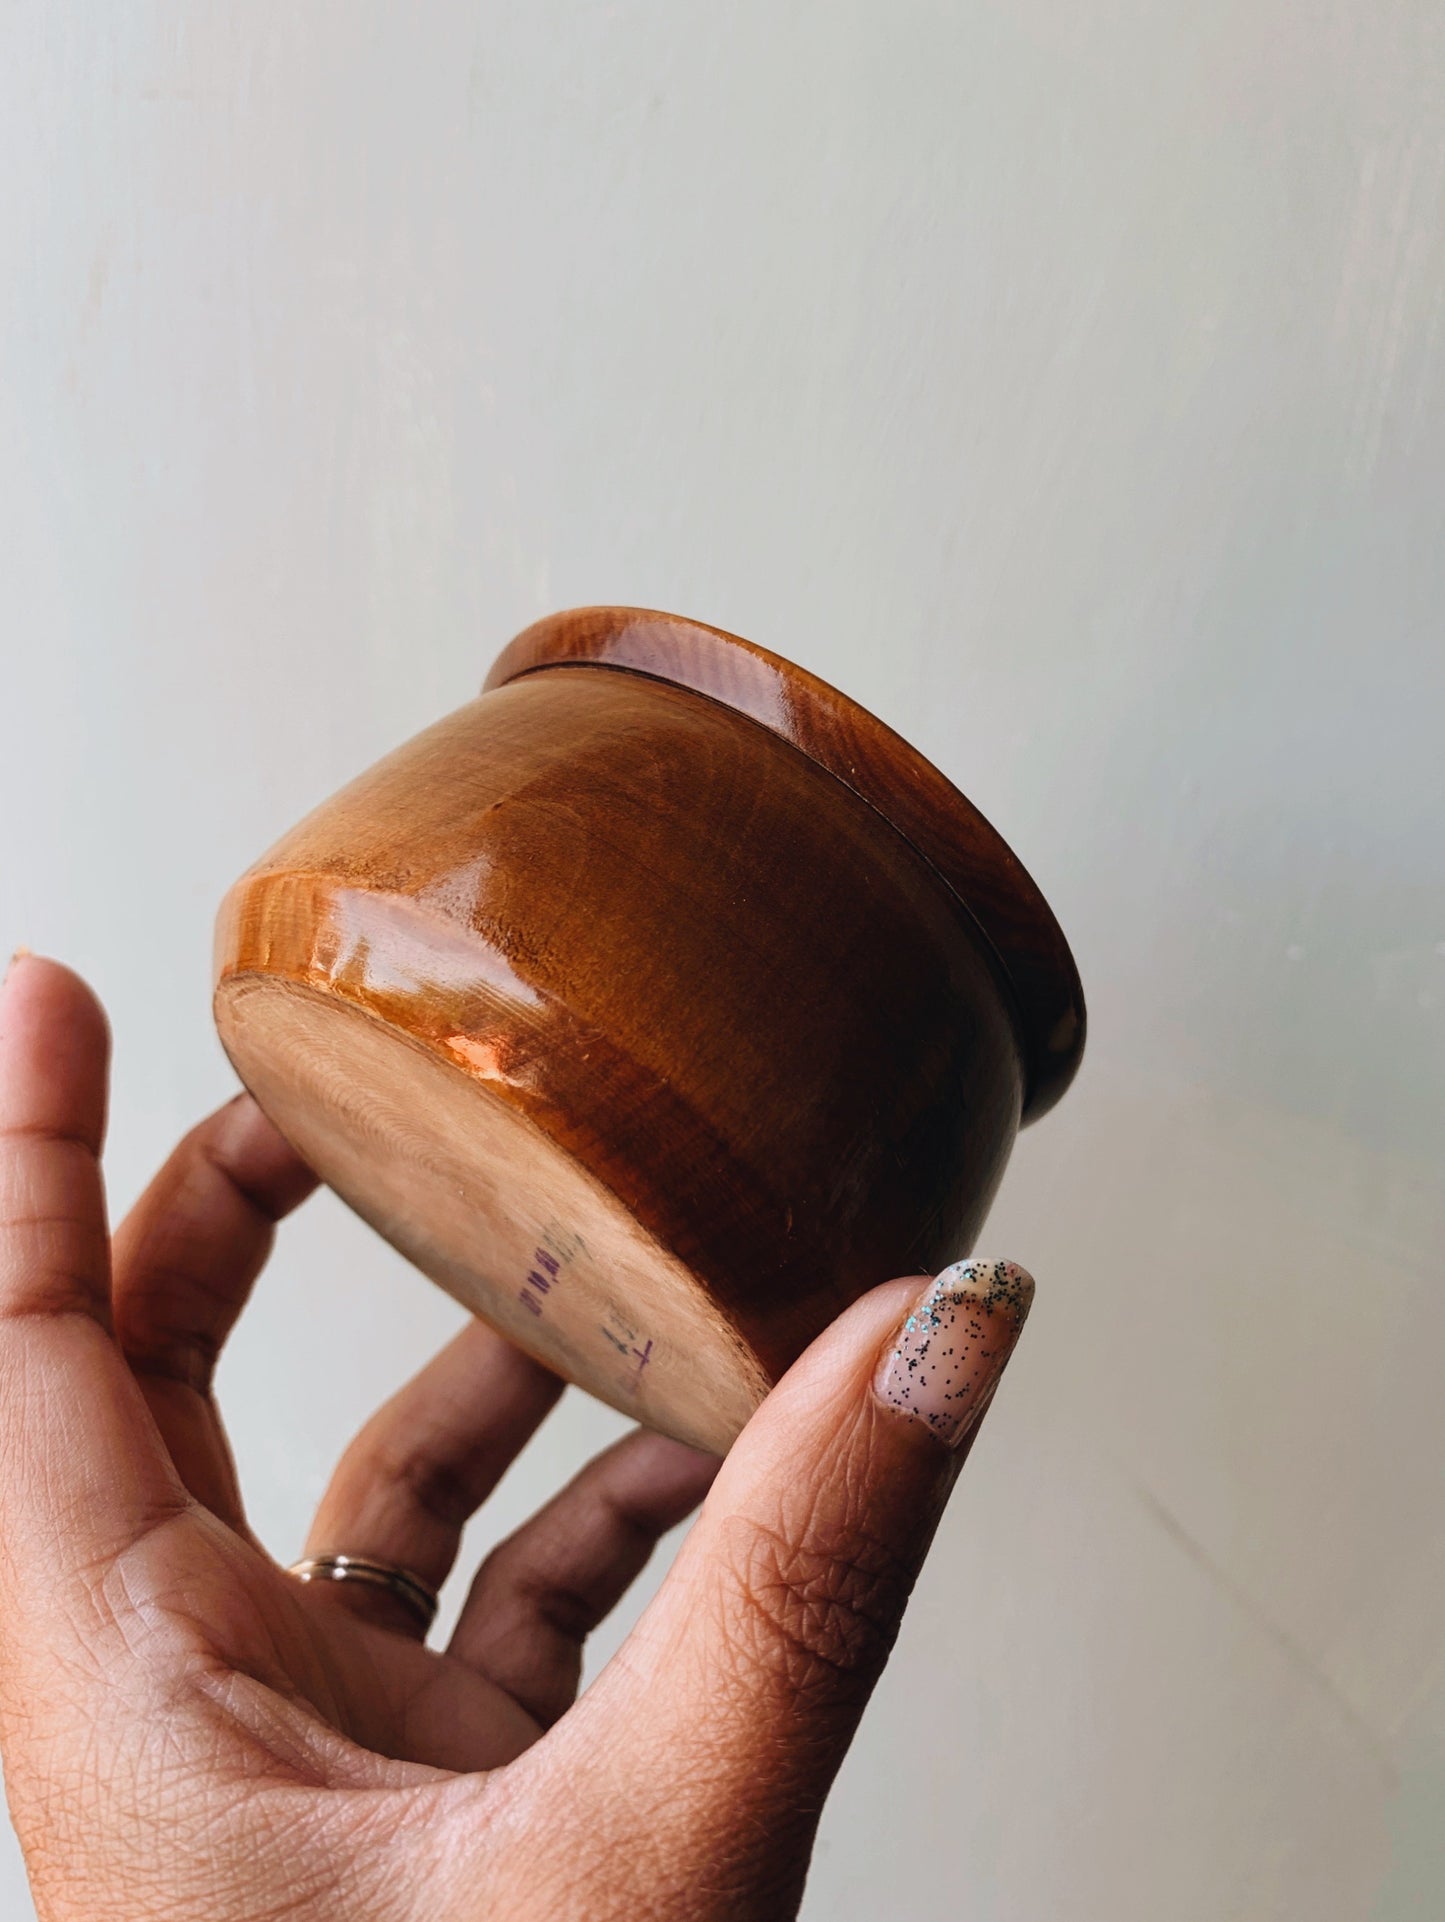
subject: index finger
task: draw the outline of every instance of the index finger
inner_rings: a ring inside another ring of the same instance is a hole
[[[102,1567],[155,1523],[186,1506],[186,1498],[142,1396],[110,1333],[108,1236],[99,1154],[105,1125],[108,1037],[104,1013],[80,978],[52,961],[18,956],[0,989],[0,1612],[53,1609],[57,1581]]]

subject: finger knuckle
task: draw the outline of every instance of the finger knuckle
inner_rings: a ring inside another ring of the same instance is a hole
[[[103,1223],[97,1213],[68,1192],[65,1183],[39,1162],[35,1138],[27,1136],[0,1155],[0,1227],[5,1245],[0,1257],[0,1316],[11,1320],[27,1314],[50,1315],[94,1308],[98,1274],[103,1273],[108,1254]],[[55,1151],[62,1158],[73,1150],[62,1143]]]
[[[181,1267],[159,1266],[141,1284],[130,1291],[117,1309],[118,1333],[125,1356],[137,1373],[175,1382],[204,1396],[210,1393],[221,1344],[219,1332],[206,1321],[215,1319],[209,1292],[203,1280]]]
[[[455,1461],[442,1451],[431,1452],[401,1436],[390,1436],[377,1444],[368,1464],[377,1486],[393,1490],[399,1501],[448,1532],[459,1528],[468,1520],[477,1503],[467,1464]]]
[[[737,1602],[735,1640],[748,1661],[768,1667],[791,1692],[867,1693],[888,1658],[912,1581],[912,1570],[891,1543],[866,1529],[852,1528],[845,1534],[796,1532],[770,1523],[748,1520],[737,1529],[733,1566]]]

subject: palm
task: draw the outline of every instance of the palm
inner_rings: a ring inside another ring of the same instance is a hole
[[[201,1655],[224,1669],[259,1679],[285,1700],[298,1698],[359,1747],[393,1758],[456,1771],[483,1770],[511,1759],[540,1735],[542,1725],[495,1682],[463,1661],[354,1613],[345,1597],[329,1586],[300,1585],[260,1549],[200,1510],[180,1518],[167,1530],[160,1582],[175,1595],[184,1595]]]
[[[187,1657],[207,1670],[258,1680],[280,1701],[308,1706],[325,1724],[371,1755],[461,1773],[497,1767],[528,1748],[575,1697],[584,1637],[638,1572],[657,1537],[700,1500],[717,1463],[656,1435],[635,1431],[601,1455],[488,1560],[473,1586],[448,1651],[429,1648],[407,1608],[384,1590],[326,1582],[300,1583],[264,1551],[245,1524],[226,1438],[210,1390],[147,1354],[133,1330],[159,1303],[139,1282],[116,1298],[118,1330],[129,1333],[136,1424],[159,1427],[185,1484],[174,1511],[123,1552],[139,1566],[120,1570],[127,1591],[149,1593],[184,1634]],[[312,1527],[310,1549],[337,1547],[405,1565],[439,1586],[455,1558],[463,1526],[560,1393],[561,1383],[479,1324],[472,1324],[374,1416],[344,1456]],[[116,1238],[116,1267],[124,1272],[138,1246],[155,1245],[146,1218],[154,1188]],[[221,1299],[226,1275],[212,1271],[204,1300]],[[399,1473],[401,1437],[420,1449]],[[164,1286],[173,1295],[176,1271],[166,1267]]]

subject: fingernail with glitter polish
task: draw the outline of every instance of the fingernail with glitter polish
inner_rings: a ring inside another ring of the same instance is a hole
[[[928,1425],[949,1447],[960,1444],[981,1417],[1021,1332],[1034,1295],[1033,1277],[1015,1262],[970,1259],[948,1267],[927,1285],[883,1357],[873,1388],[881,1401]]]

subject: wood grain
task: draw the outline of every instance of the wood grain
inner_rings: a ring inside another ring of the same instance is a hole
[[[717,1447],[797,1351],[857,1294],[891,1274],[933,1270],[969,1248],[1002,1172],[1022,1111],[1026,1029],[999,955],[931,862],[853,788],[776,731],[701,691],[647,673],[565,662],[517,674],[403,746],[311,815],[235,886],[217,926],[217,1021],[239,1071],[324,1176],[363,1211],[384,1186],[390,1199],[368,1217],[478,1313],[516,1295],[514,1216],[534,1226],[560,1182],[571,1197],[564,1232],[614,1248],[620,1216],[640,1237],[610,1280],[611,1298],[653,1349],[638,1417]],[[366,1105],[340,1099],[346,1056],[309,1002],[343,1005],[368,1024],[351,1071],[389,1113],[416,1112],[408,1158],[429,1127],[446,1138],[446,1166],[490,1229],[440,1228],[435,1181],[396,1186],[391,1127],[362,1127]],[[614,1401],[600,1316],[562,1328],[552,1363]],[[440,1068],[448,1094],[422,1096],[418,1049]],[[303,1036],[326,1030],[326,1071]],[[510,1187],[485,1173],[501,1153]],[[378,1053],[373,1026],[400,1039]]]
[[[484,684],[489,689],[553,665],[592,663],[660,676],[708,695],[776,732],[878,809],[938,870],[999,956],[1021,1015],[1026,1066],[1024,1126],[1058,1102],[1077,1071],[1086,1038],[1086,1010],[1078,972],[1064,935],[1037,885],[1001,836],[976,807],[911,745],[853,700],[803,668],[727,631],[652,609],[601,606],[558,613],[521,632],[497,658]]]

